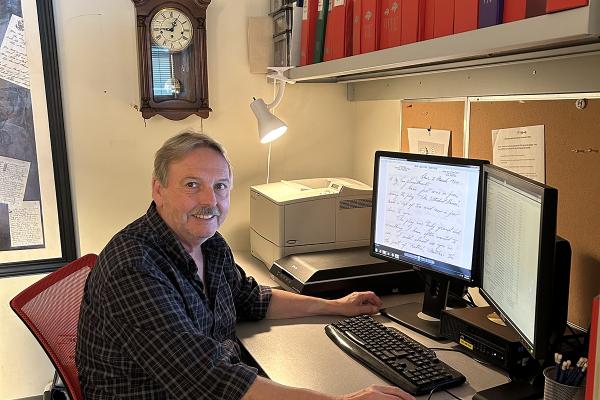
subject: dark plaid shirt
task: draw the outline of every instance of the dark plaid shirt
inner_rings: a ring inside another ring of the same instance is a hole
[[[86,284],[79,323],[76,359],[82,389],[86,399],[240,399],[256,377],[258,371],[240,362],[240,351],[235,334],[236,320],[264,318],[271,296],[271,289],[258,284],[235,264],[231,251],[220,234],[216,234],[201,245],[205,260],[206,288],[199,278],[195,263],[159,215],[153,202],[146,214],[115,235],[103,251]]]

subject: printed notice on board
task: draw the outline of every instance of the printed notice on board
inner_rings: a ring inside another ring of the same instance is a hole
[[[544,125],[533,126],[492,130],[493,157],[493,164],[545,184],[545,154]]]
[[[443,156],[448,156],[451,131],[443,130],[420,128],[408,128],[409,153]]]
[[[28,66],[23,18],[15,15],[12,15],[0,47],[0,78],[30,90],[30,78]]]

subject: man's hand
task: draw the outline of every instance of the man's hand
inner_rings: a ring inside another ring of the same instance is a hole
[[[302,295],[277,289],[273,289],[271,299],[266,317],[270,319],[290,318],[317,315],[337,315],[352,316],[377,313],[383,304],[380,298],[372,292],[355,292],[339,299],[331,300]]]
[[[252,384],[242,399],[247,400],[283,399],[290,400],[416,400],[413,396],[396,387],[389,386],[373,385],[359,391],[345,395],[339,396],[334,396],[311,390],[282,385],[265,378],[258,376]]]
[[[372,385],[357,392],[341,396],[341,400],[395,400],[399,399],[406,400],[416,400],[413,396],[409,394],[397,387],[389,386]]]
[[[369,291],[367,292],[354,292],[344,297],[343,297],[333,301],[338,311],[336,314],[347,316],[353,316],[367,314],[373,314],[377,313],[384,303],[380,299],[374,292]]]

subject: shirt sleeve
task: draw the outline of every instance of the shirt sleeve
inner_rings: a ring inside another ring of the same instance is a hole
[[[167,390],[171,398],[182,399],[241,399],[256,377],[256,370],[242,363],[234,364],[230,363],[227,352],[220,343],[205,335],[187,315],[183,300],[176,287],[155,267],[131,264],[121,267],[106,288],[104,299],[108,317],[114,321],[113,328],[123,341],[123,350],[148,374]]]
[[[229,256],[232,265],[225,267],[225,274],[229,282],[234,300],[236,311],[238,321],[249,320],[259,320],[265,318],[272,294],[272,290],[270,286],[259,285],[253,277],[247,276],[244,270],[234,262],[233,257],[230,251]]]

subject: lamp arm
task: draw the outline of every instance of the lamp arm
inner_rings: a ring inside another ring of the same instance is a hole
[[[285,89],[285,86],[286,82],[281,80],[275,82],[279,82],[278,89],[275,99],[270,103],[266,105],[267,109],[271,109],[277,107],[280,103],[283,97]]]

